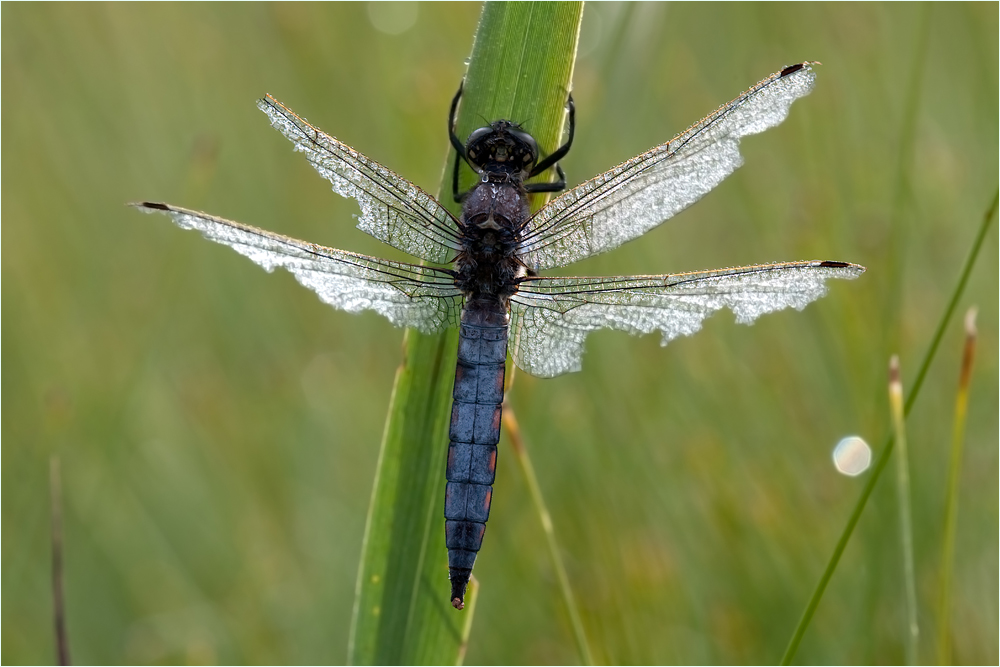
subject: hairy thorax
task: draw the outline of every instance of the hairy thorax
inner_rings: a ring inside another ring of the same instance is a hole
[[[526,274],[523,263],[516,256],[520,231],[529,214],[527,197],[522,185],[514,180],[503,178],[479,183],[472,190],[464,202],[461,223],[464,227],[463,248],[455,262],[457,273],[456,284],[466,296],[467,300],[499,300],[505,307],[509,297],[517,291],[517,281]]]

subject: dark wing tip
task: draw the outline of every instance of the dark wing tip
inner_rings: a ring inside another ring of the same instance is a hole
[[[141,202],[133,202],[128,204],[137,208],[158,210],[167,211],[171,210],[167,204],[156,202],[147,202],[145,201]]]
[[[820,261],[817,266],[828,268],[843,268],[856,270],[858,274],[863,273],[867,270],[864,266],[857,264],[848,262],[836,261],[828,261]]]
[[[858,264],[848,262],[827,260],[812,262],[812,266],[819,268],[846,269],[849,274],[853,277],[859,276],[867,271],[866,267]]]
[[[805,61],[800,63],[794,64],[786,67],[781,70],[779,78],[787,76],[813,65],[817,65],[822,64],[818,61]]]

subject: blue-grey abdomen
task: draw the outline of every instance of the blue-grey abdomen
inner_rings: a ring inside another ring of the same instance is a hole
[[[481,546],[490,507],[496,464],[503,396],[508,329],[506,313],[499,303],[470,302],[463,311],[450,426],[445,506],[446,532],[453,605],[461,609],[465,592],[476,556]]]

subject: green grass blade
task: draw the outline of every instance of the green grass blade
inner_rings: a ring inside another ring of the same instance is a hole
[[[956,400],[951,443],[941,567],[941,589],[939,598],[937,643],[938,665],[951,665],[950,622],[951,589],[958,510],[958,496],[965,428],[967,415],[970,379],[977,337],[975,324],[976,310],[974,306],[967,312],[965,322],[966,334],[959,385]]]
[[[51,533],[51,551],[52,563],[51,568],[53,621],[56,649],[57,665],[72,665],[66,626],[63,547],[62,490],[60,456],[52,455],[49,462],[50,511]]]
[[[559,545],[555,536],[554,526],[530,458],[526,448],[512,407],[505,404],[503,415],[504,426],[513,451],[522,470],[534,506],[539,516],[549,549],[560,590],[566,606],[577,647],[580,663],[586,665],[593,665],[594,661],[577,603],[571,587]]]
[[[883,307],[885,327],[884,332],[887,352],[898,349],[900,336],[901,309],[905,269],[904,256],[908,243],[907,204],[913,200],[910,176],[913,166],[913,155],[917,137],[916,127],[923,87],[922,83],[925,71],[931,22],[932,5],[928,3],[921,7],[921,11],[912,68],[910,74],[901,122],[890,227],[890,239],[884,268],[889,284],[884,294],[885,302]]]
[[[890,361],[889,402],[895,440],[899,451],[896,457],[897,465],[897,488],[901,535],[906,612],[905,653],[908,666],[917,664],[917,657],[919,637],[913,547],[912,501],[909,471],[909,458],[906,435],[903,405],[903,395],[898,356],[894,355]]]
[[[448,424],[458,332],[429,336],[408,330],[405,340],[405,359],[396,378],[382,444],[363,545],[348,652],[351,664],[455,664],[463,657],[473,614],[451,609],[442,513]],[[486,3],[478,29],[457,123],[457,135],[464,137],[486,119],[505,118],[529,122],[528,128],[544,151],[551,151],[558,143],[565,114],[565,102],[571,79],[582,8],[582,3]],[[440,199],[457,212],[450,195],[450,153]],[[468,187],[473,173],[466,169],[464,187]],[[447,115],[442,109],[442,131]]]
[[[837,543],[825,569],[791,637],[780,664],[785,665],[791,664],[805,631],[809,624],[866,505],[868,500],[888,461],[894,445],[894,438],[890,435],[882,449],[881,453]],[[935,356],[946,327],[963,293],[980,251],[982,244],[995,216],[1000,195],[998,190],[986,211],[959,278],[926,353],[910,393],[904,404],[904,416],[908,415],[919,393],[931,363]]]

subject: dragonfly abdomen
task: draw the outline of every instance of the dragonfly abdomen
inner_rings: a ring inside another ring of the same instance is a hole
[[[467,304],[462,313],[451,419],[445,505],[446,533],[453,606],[460,609],[464,606],[464,595],[477,554],[481,546],[490,507],[496,464],[503,396],[508,329],[506,311],[499,302],[472,301]]]

